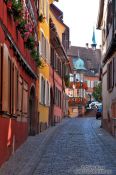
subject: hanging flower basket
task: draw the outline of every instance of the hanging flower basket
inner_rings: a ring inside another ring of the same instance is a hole
[[[77,89],[81,88],[81,82],[77,82],[76,85],[76,87]]]
[[[69,75],[65,75],[64,78],[65,83],[66,87],[69,87],[70,84]]]
[[[86,90],[88,89],[87,83],[85,82],[82,83],[82,88]]]
[[[20,0],[12,0],[12,7],[13,15],[15,20],[20,19],[22,14],[23,6]]]

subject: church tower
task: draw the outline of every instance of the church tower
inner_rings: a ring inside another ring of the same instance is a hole
[[[95,34],[95,29],[93,28],[92,43],[91,45],[94,50],[96,50],[96,46],[97,46]]]

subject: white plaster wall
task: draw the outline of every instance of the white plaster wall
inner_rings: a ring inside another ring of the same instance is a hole
[[[112,101],[116,99],[116,88],[115,86],[111,92],[108,92],[107,89],[107,71],[106,73],[107,69],[107,65],[108,63],[104,66],[103,71],[103,73],[106,72],[104,76],[103,75],[102,84],[102,90],[103,104],[103,118],[106,119],[107,119],[107,114],[108,110],[111,118],[112,116],[112,110],[111,112]],[[113,57],[116,56],[116,53],[114,53]],[[110,58],[109,62],[111,60]]]

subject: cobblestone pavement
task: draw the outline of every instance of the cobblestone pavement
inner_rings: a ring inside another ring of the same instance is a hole
[[[49,129],[43,133],[35,137],[30,137],[27,141],[6,164],[2,167],[0,171],[0,175],[77,175],[79,174],[84,175],[88,174],[89,175],[105,175],[109,174],[112,175],[116,175],[116,139],[111,136],[104,130],[100,126],[100,120],[96,120],[95,118],[78,118],[74,119],[70,119],[66,120],[61,124],[55,127]]]

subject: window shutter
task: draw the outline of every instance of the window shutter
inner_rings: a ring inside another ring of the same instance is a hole
[[[112,59],[111,66],[111,72],[112,76],[111,74],[112,77],[111,82],[112,80],[111,84],[111,88],[115,87],[114,86],[114,59]]]
[[[48,99],[48,91],[47,80],[45,80],[45,104],[47,107]]]
[[[47,62],[50,63],[50,48],[49,43],[46,39],[46,54]]]
[[[2,66],[3,62],[3,48],[1,44],[0,46],[0,112],[2,109],[2,82],[3,68],[3,64]]]
[[[44,41],[44,53],[43,54],[45,59],[46,57],[46,41],[45,36],[43,37]]]
[[[23,95],[22,97],[23,91],[23,80],[21,76],[19,76],[18,83],[18,106],[19,116],[23,115],[22,114],[22,99]]]
[[[49,21],[49,4],[48,0],[46,0],[46,17],[48,23]]]
[[[39,101],[41,104],[41,97],[42,93],[41,95],[42,91],[41,93],[42,81],[41,77],[42,78],[40,73],[39,78]]]
[[[18,100],[18,72],[16,67],[15,66],[14,73],[14,109],[13,114],[16,115],[18,106],[17,104]]]
[[[39,48],[39,52],[41,56],[42,54],[42,32],[40,30],[40,35]]]
[[[50,105],[50,99],[51,101],[50,96],[50,83],[49,86],[49,107]]]
[[[114,83],[116,87],[116,58],[114,58]]]
[[[22,104],[23,108],[22,110],[23,114],[23,117],[27,117],[28,111],[28,85],[24,80],[23,83],[23,106]]]
[[[113,60],[111,61],[110,62],[107,66],[107,90],[110,91],[113,89],[114,85],[114,61]]]
[[[109,80],[110,76],[109,78],[110,73],[109,75],[110,64],[108,64],[107,67],[107,90],[111,89],[110,88],[110,84]]]
[[[3,77],[2,88],[2,92],[4,99],[4,103],[2,105],[2,110],[8,112],[8,49],[5,44],[3,47],[3,71],[4,69]]]

